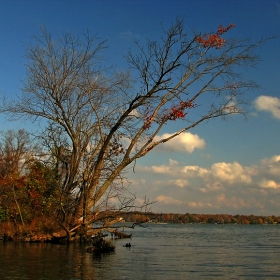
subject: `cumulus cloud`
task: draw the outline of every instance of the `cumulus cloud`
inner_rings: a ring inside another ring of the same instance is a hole
[[[220,192],[225,190],[225,188],[221,182],[217,181],[211,182],[211,181],[210,179],[208,183],[206,180],[205,185],[205,187],[200,189],[201,192]]]
[[[200,138],[197,134],[193,134],[189,132],[184,132],[186,133],[182,133],[176,137],[165,143],[159,146],[158,149],[165,150],[163,151],[182,152],[186,152],[191,153],[196,149],[203,149],[206,145],[204,140]],[[169,137],[173,134],[169,134],[167,133],[160,136],[155,136],[155,141],[158,141]]]
[[[147,168],[150,169],[151,172],[161,174],[168,174],[172,172],[169,166],[165,165],[160,165],[162,166],[152,166]]]
[[[276,155],[268,159],[264,159],[261,161],[261,165],[260,168],[264,174],[265,173],[272,175],[277,176],[280,174],[280,155]]]
[[[156,174],[162,174],[171,175],[172,177],[176,177],[178,172],[181,168],[176,160],[169,159],[169,165],[155,165],[142,167],[138,166],[138,170]]]
[[[270,112],[275,118],[280,119],[280,99],[276,97],[268,96],[266,96],[262,95],[264,96],[259,96],[255,101],[254,103],[257,110]]]
[[[213,189],[221,189],[221,183],[225,183],[232,184],[241,182],[247,184],[252,183],[251,174],[253,173],[250,168],[246,168],[236,162],[231,163],[227,163],[223,162],[214,164],[209,168],[204,168],[197,166],[180,166],[176,161],[170,160],[169,165],[155,165],[143,167],[140,170],[156,174],[163,174],[168,175],[177,179],[175,185],[182,186],[180,187],[189,185],[188,179],[196,179],[200,178],[205,182],[207,187]]]
[[[175,181],[175,185],[176,185],[182,188],[189,185],[189,184],[188,180],[182,179],[178,179],[176,180]]]
[[[183,169],[183,173],[184,173],[189,177],[203,177],[209,174],[210,171],[205,168],[202,168],[198,166],[185,166]]]
[[[153,194],[150,197],[159,202],[158,211],[178,211],[184,213],[192,210],[196,212],[207,213],[216,212],[221,210],[228,213],[239,213],[256,214],[265,211],[275,212],[280,206],[279,201],[275,199],[275,193],[280,194],[280,155],[275,155],[269,158],[263,159],[257,164],[250,166],[245,166],[237,162],[220,162],[214,163],[208,167],[192,166],[185,165],[174,160],[170,159],[168,164],[141,168],[141,177],[147,180],[140,187],[146,191],[145,195]],[[148,172],[160,176],[153,177],[149,182],[149,176]],[[161,174],[165,174],[164,178]]]
[[[238,182],[249,183],[252,181],[250,176],[246,171],[238,162],[230,163],[220,162],[222,163],[217,163],[212,165],[211,169],[213,176],[217,178],[222,181],[227,182],[231,184]]]
[[[280,184],[279,184],[273,180],[271,180],[263,179],[260,183],[260,187],[268,189],[280,189]]]

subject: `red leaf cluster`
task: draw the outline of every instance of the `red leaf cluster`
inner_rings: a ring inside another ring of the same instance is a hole
[[[204,36],[206,37],[199,36],[197,39],[198,43],[202,44],[204,48],[210,47],[214,47],[217,49],[218,49],[225,45],[225,39],[224,39],[219,36],[225,33],[232,28],[236,26],[233,24],[231,24],[227,27],[223,27],[221,24],[218,28],[217,32],[215,34],[211,34]]]
[[[171,120],[175,120],[180,118],[184,118],[187,114],[189,112],[185,112],[184,113],[185,109],[189,109],[194,107],[194,105],[193,103],[189,101],[185,101],[185,102],[182,101],[177,105],[172,106],[168,113],[164,115],[163,120],[164,121]]]
[[[189,112],[185,112],[185,109],[189,109],[194,107],[194,104],[190,101],[181,101],[178,105],[174,105],[169,109],[167,113],[163,115],[163,117],[159,120],[155,121],[158,123],[165,122],[169,120],[173,120],[172,121],[182,118],[184,118],[187,114]],[[145,121],[144,126],[145,129],[149,129],[153,120],[154,116],[152,115],[148,115],[148,113],[145,117]]]

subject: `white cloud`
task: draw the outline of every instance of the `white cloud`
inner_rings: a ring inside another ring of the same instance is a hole
[[[273,163],[278,163],[279,165],[280,161],[280,155],[276,155],[272,157],[271,160]]]
[[[133,109],[129,114],[129,116],[139,118],[141,117],[141,113],[140,115],[137,109]]]
[[[188,206],[194,208],[206,208],[204,207],[208,208],[212,208],[213,206],[212,204],[208,202],[209,203],[205,202],[203,202],[199,201],[201,202],[190,201],[189,203],[188,201]]]
[[[189,182],[186,180],[182,179],[178,179],[175,181],[175,185],[176,185],[182,188],[189,185]]]
[[[204,140],[200,138],[199,137],[198,135],[190,133],[191,132],[184,132],[186,133],[182,133],[176,137],[159,146],[158,149],[165,150],[163,151],[182,152],[186,152],[191,153],[196,149],[203,149],[206,145]],[[169,134],[167,133],[160,136],[155,136],[155,141],[158,141],[169,137],[173,134]]]
[[[188,177],[203,177],[209,174],[210,171],[205,168],[202,168],[198,166],[186,166],[183,168],[183,172],[187,174]]]
[[[260,183],[260,187],[268,189],[280,189],[280,184],[279,184],[276,182],[272,180],[263,179]]]
[[[276,155],[268,159],[263,159],[261,162],[261,167],[264,173],[270,174],[271,175],[278,176],[280,173],[280,155]]]
[[[259,96],[255,101],[255,108],[261,111],[267,111],[271,113],[275,118],[280,119],[280,99],[276,97],[268,96]]]
[[[257,164],[250,166],[245,166],[237,162],[221,162],[215,163],[208,167],[192,166],[184,165],[181,163],[170,159],[168,164],[143,167],[139,169],[141,178],[145,178],[145,183],[139,183],[138,194],[142,191],[148,197],[159,202],[155,204],[152,208],[164,212],[174,212],[175,210],[181,213],[192,211],[203,213],[208,213],[220,211],[225,213],[250,214],[264,213],[266,211],[275,212],[280,206],[279,201],[275,199],[275,192],[280,193],[280,155],[275,155],[270,158],[264,159]],[[149,173],[154,174],[151,178]]]
[[[152,166],[150,167],[152,172],[162,174],[166,174],[170,173],[170,167],[165,165],[160,165],[162,166]]]
[[[168,204],[176,204],[174,205],[182,204],[182,201],[175,199],[169,196],[168,196],[161,195],[157,197],[156,200],[161,203]]]
[[[246,171],[238,162],[230,163],[220,162],[222,163],[217,163],[212,165],[211,169],[213,176],[217,178],[222,181],[227,182],[231,184],[238,182],[249,183],[252,181],[250,175]]]
[[[225,188],[224,188],[222,183],[217,181],[213,182],[209,181],[211,182],[206,182],[205,187],[206,188],[201,188],[201,190],[199,191],[206,192],[219,192],[224,191]]]
[[[171,159],[169,159],[169,164],[172,166],[178,166],[178,161]]]

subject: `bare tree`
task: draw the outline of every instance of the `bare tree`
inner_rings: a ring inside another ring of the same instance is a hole
[[[5,132],[1,132],[0,147],[1,167],[0,176],[3,177],[10,175],[18,174],[22,174],[26,165],[30,159],[34,156],[38,150],[37,145],[31,142],[30,136],[28,132],[22,129],[17,131],[9,130]]]
[[[59,222],[69,236],[77,227],[77,220],[82,217],[83,225],[102,217],[103,209],[108,209],[108,198],[115,197],[120,203],[119,210],[130,206],[133,200],[121,195],[125,187],[124,170],[137,159],[144,156],[154,148],[207,120],[228,115],[244,113],[244,93],[256,87],[255,83],[242,79],[241,70],[249,66],[254,66],[258,59],[253,51],[262,41],[253,44],[248,40],[231,40],[225,41],[222,37],[233,25],[226,28],[220,26],[216,32],[202,34],[198,33],[190,35],[184,33],[183,21],[178,18],[168,30],[163,29],[163,35],[159,41],[148,41],[144,47],[137,43],[140,52],[135,56],[131,51],[127,56],[129,73],[112,73],[102,66],[101,55],[105,48],[105,42],[85,34],[79,37],[67,34],[60,38],[57,43],[53,42],[50,34],[43,30],[41,37],[36,37],[36,44],[30,46],[27,56],[27,78],[24,84],[22,94],[14,99],[4,99],[0,111],[8,113],[11,119],[26,117],[35,121],[43,119],[47,122],[42,135],[50,153],[50,158],[55,162],[59,179],[58,187],[61,193],[61,200],[58,218]],[[181,125],[181,129],[173,133],[165,139],[155,140],[164,125],[176,121]],[[117,210],[112,206],[111,211]]]

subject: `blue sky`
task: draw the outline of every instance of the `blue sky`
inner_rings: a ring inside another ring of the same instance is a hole
[[[243,75],[256,81],[261,87],[253,92],[248,92],[247,96],[250,101],[246,120],[243,116],[230,117],[227,121],[215,120],[204,123],[183,136],[155,151],[137,162],[135,171],[127,174],[131,184],[130,190],[140,199],[146,196],[159,202],[151,206],[154,212],[192,213],[218,213],[268,215],[280,215],[280,81],[280,37],[269,41],[257,51],[262,60],[255,69],[249,69]],[[185,30],[208,31],[215,30],[221,23],[225,26],[233,23],[237,26],[229,32],[232,37],[243,38],[252,38],[253,42],[263,38],[280,35],[280,1],[272,0],[263,1],[253,0],[218,1],[212,0],[148,0],[107,0],[45,0],[27,1],[1,0],[0,5],[0,92],[12,95],[20,91],[21,82],[25,77],[25,59],[26,45],[33,36],[40,33],[40,28],[44,27],[55,36],[65,32],[78,33],[89,29],[90,33],[108,40],[108,50],[106,54],[106,63],[115,65],[118,69],[125,69],[127,65],[123,57],[134,44],[134,39],[158,38],[161,30],[161,23],[167,27],[179,16],[185,17]],[[1,130],[23,128],[24,124],[19,122],[15,123],[6,122],[4,116],[0,116]],[[173,132],[174,127],[169,126],[165,133]]]

